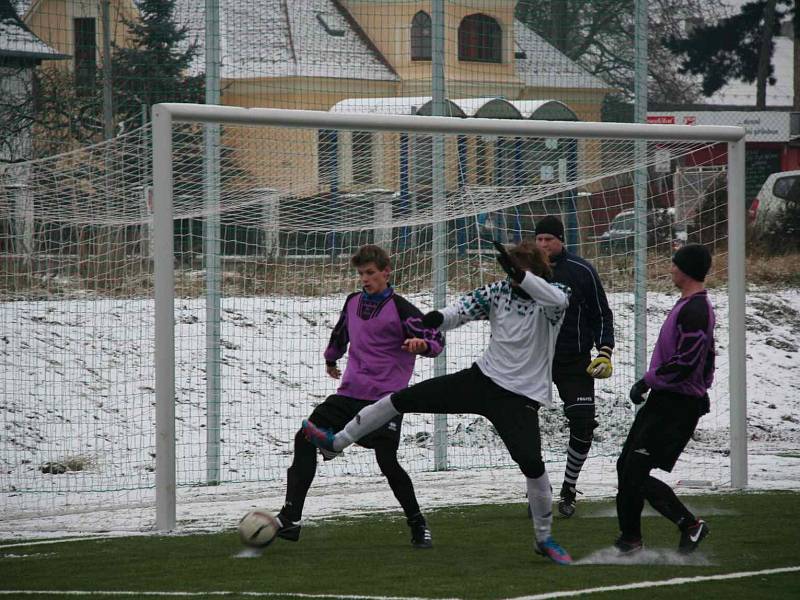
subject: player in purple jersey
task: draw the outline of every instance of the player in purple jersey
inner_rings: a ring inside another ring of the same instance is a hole
[[[391,265],[389,256],[381,247],[365,244],[352,256],[351,263],[358,273],[363,290],[348,296],[324,354],[327,375],[342,382],[336,392],[314,409],[309,418],[337,432],[363,408],[390,393],[406,388],[412,375],[416,356],[436,357],[444,347],[444,338],[437,330],[422,326],[422,313],[406,299],[395,293],[390,283]],[[379,429],[358,440],[358,444],[374,450],[378,465],[403,509],[411,532],[413,546],[417,548],[432,548],[431,533],[417,501],[410,477],[398,462],[397,451],[399,445],[402,414]],[[292,541],[299,540],[301,518],[306,495],[315,475],[317,466],[316,449],[299,430],[295,435],[293,462],[287,472],[286,502],[277,517],[281,525],[277,536]],[[348,361],[343,376],[336,364],[348,352]],[[323,459],[330,460],[338,454],[323,452]]]
[[[621,533],[615,542],[616,548],[625,555],[642,549],[641,515],[645,499],[661,514],[676,524],[680,532],[679,552],[692,553],[709,532],[707,524],[693,515],[668,485],[649,474],[655,467],[670,472],[692,435],[700,417],[709,411],[708,389],[712,384],[715,366],[714,332],[715,316],[705,288],[704,280],[711,266],[711,256],[704,246],[692,244],[679,249],[672,258],[671,278],[682,294],[662,326],[646,374],[630,389],[630,398],[637,405],[646,401],[637,414],[617,463],[618,478],[617,513]]]

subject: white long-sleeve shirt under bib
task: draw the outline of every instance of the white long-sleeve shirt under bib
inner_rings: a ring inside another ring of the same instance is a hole
[[[556,340],[569,300],[569,289],[559,283],[550,283],[528,271],[519,287],[531,297],[527,299],[512,293],[512,284],[507,280],[493,282],[460,297],[456,303],[441,310],[444,320],[439,330],[446,331],[475,320],[489,320],[491,329],[490,343],[484,353],[476,362],[482,372],[498,385],[508,390],[527,397],[547,407],[552,406],[552,364]]]

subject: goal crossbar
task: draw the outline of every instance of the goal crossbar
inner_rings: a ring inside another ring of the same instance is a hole
[[[737,142],[745,137],[745,129],[738,126],[711,126],[557,121],[545,121],[427,116],[335,113],[319,111],[173,103],[162,103],[153,106],[154,126],[158,118],[179,122],[217,123],[307,128],[379,131],[402,131],[433,134],[504,135],[527,137],[578,137],[585,138],[671,140],[716,142]]]

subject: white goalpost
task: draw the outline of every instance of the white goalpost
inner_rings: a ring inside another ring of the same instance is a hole
[[[538,218],[557,214],[565,224],[566,245],[596,266],[615,318],[614,375],[595,383],[598,428],[577,486],[588,497],[612,496],[616,483],[615,461],[636,411],[627,397],[677,296],[667,273],[675,243],[706,243],[715,259],[707,286],[717,314],[717,378],[711,390],[712,412],[704,417],[668,484],[738,489],[748,485],[746,430],[744,132],[742,128],[535,121],[529,102],[569,119],[559,102],[468,99],[501,108],[502,119],[403,116],[409,111],[429,113],[426,98],[370,99],[370,111],[382,110],[379,100],[394,103],[394,115],[357,113],[359,102],[323,112],[178,104],[155,105],[152,124],[103,143],[48,158],[0,168],[0,377],[4,383],[0,414],[0,530],[15,536],[104,530],[139,531],[218,527],[234,523],[229,502],[279,504],[298,426],[339,384],[326,375],[323,354],[346,296],[360,289],[349,259],[359,246],[375,242],[390,251],[393,288],[424,312],[505,276],[496,263],[492,240],[512,244],[532,236]],[[516,467],[489,422],[473,415],[408,415],[404,419],[398,457],[423,494],[464,480],[513,479]],[[417,359],[411,383],[470,366],[485,349],[489,334],[486,322],[475,322],[448,333],[442,356]],[[337,459],[319,463],[313,497],[330,482],[356,493],[361,506],[364,486],[381,478],[372,451],[354,446]],[[553,480],[565,470],[568,433],[560,399],[554,394],[554,409],[540,411],[544,457]],[[523,500],[521,486],[497,501]],[[647,215],[635,212],[645,188]]]
[[[260,162],[247,155],[252,176],[276,189],[276,200],[292,203],[292,197],[303,196],[320,204],[274,219],[274,204],[267,210],[274,220],[265,226],[277,240],[281,229],[325,230],[334,241],[330,256],[341,262],[336,249],[336,235],[375,232],[361,239],[404,241],[393,246],[417,250],[415,270],[426,260],[426,284],[435,299],[443,298],[460,260],[466,264],[471,250],[481,261],[481,234],[477,234],[477,249],[463,245],[455,224],[455,250],[446,225],[473,220],[502,239],[512,230],[517,239],[532,230],[523,226],[508,227],[509,210],[518,221],[546,212],[556,196],[556,210],[566,217],[569,245],[582,244],[576,191],[602,189],[602,180],[650,168],[667,153],[673,158],[702,155],[701,145],[727,144],[727,182],[728,385],[731,487],[744,487],[747,482],[744,305],[745,281],[744,129],[736,127],[714,127],[535,121],[351,114],[162,103],[153,108],[153,176],[155,215],[155,331],[157,459],[156,466],[156,528],[173,529],[176,521],[176,465],[175,400],[176,396],[174,200],[176,173],[174,131],[177,124],[212,124],[227,127],[233,155],[245,147],[252,153],[272,153],[271,158]],[[440,428],[433,435],[433,463],[437,469],[447,466],[448,433]],[[410,186],[418,188],[413,207],[399,206],[397,218],[386,204]],[[325,132],[332,139],[344,139],[346,148],[307,143],[310,136],[290,132]],[[547,165],[544,150],[538,155],[529,153],[535,142],[552,151],[553,141],[571,149]],[[636,140],[648,142],[645,164],[634,164],[624,143]],[[378,180],[388,188],[373,209],[364,203],[371,193],[363,186]],[[345,202],[344,210],[360,211],[356,217],[341,221],[341,206],[325,215],[325,201]],[[290,171],[306,168],[316,161],[318,180],[306,175],[299,182]],[[632,250],[609,241],[608,253],[623,260]],[[636,235],[647,236],[645,217],[636,217]],[[325,158],[334,163],[324,183],[320,168]],[[343,183],[362,190],[356,201],[353,192],[342,194]],[[491,254],[484,257],[479,269],[491,268]],[[438,171],[433,147],[443,153]],[[281,159],[292,164],[285,170],[274,164]],[[414,158],[414,177],[404,176]],[[491,163],[491,183],[486,185],[487,163]],[[624,331],[632,339],[648,332]],[[504,179],[500,173],[503,166],[514,173]],[[280,134],[258,134],[257,127]],[[539,168],[534,178],[526,178],[533,168]],[[483,282],[483,271],[471,281]],[[636,297],[634,303],[646,303],[647,298]],[[430,138],[444,141],[430,147]],[[705,227],[694,223],[701,237]],[[327,196],[314,198],[323,187]],[[421,239],[432,235],[429,246]],[[423,224],[435,226],[425,233]]]

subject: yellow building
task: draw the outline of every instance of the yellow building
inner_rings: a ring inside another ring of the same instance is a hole
[[[431,1],[389,0],[220,0],[221,75],[222,103],[227,105],[321,110],[423,113],[431,89]],[[514,17],[515,0],[450,0],[446,1],[444,53],[446,92],[459,116],[599,120],[603,98],[613,89],[574,63]],[[278,187],[305,196],[330,190],[332,163],[337,172],[335,186],[340,190],[354,191],[376,187],[399,189],[399,137],[344,133],[334,141],[327,132],[297,130],[279,133],[264,129],[245,133],[228,131],[223,142],[238,151],[257,187]],[[31,29],[60,52],[73,56],[69,64],[76,74],[76,82],[102,58],[102,0],[17,0],[18,9]],[[474,185],[497,183],[507,145],[500,139],[494,148],[479,147],[478,142],[468,143],[468,167]],[[205,31],[204,1],[176,0],[174,19],[188,30],[187,42],[204,47]],[[123,46],[129,38],[124,21],[137,18],[133,0],[109,0],[113,42]],[[425,179],[419,159],[410,168],[417,182]],[[204,57],[201,51],[192,71],[204,72]],[[448,150],[448,160],[455,165],[456,153]],[[284,151],[276,157],[276,144]],[[529,111],[537,105],[538,115]]]
[[[70,68],[75,74],[77,86],[86,85],[89,80],[93,82],[97,66],[102,63],[103,37],[103,0],[11,0],[16,6],[18,13],[31,31],[60,53],[71,57],[70,61],[58,62],[57,66]],[[131,0],[109,0],[108,4],[109,37],[112,44],[125,46],[128,33],[125,21],[138,19],[138,12]]]

